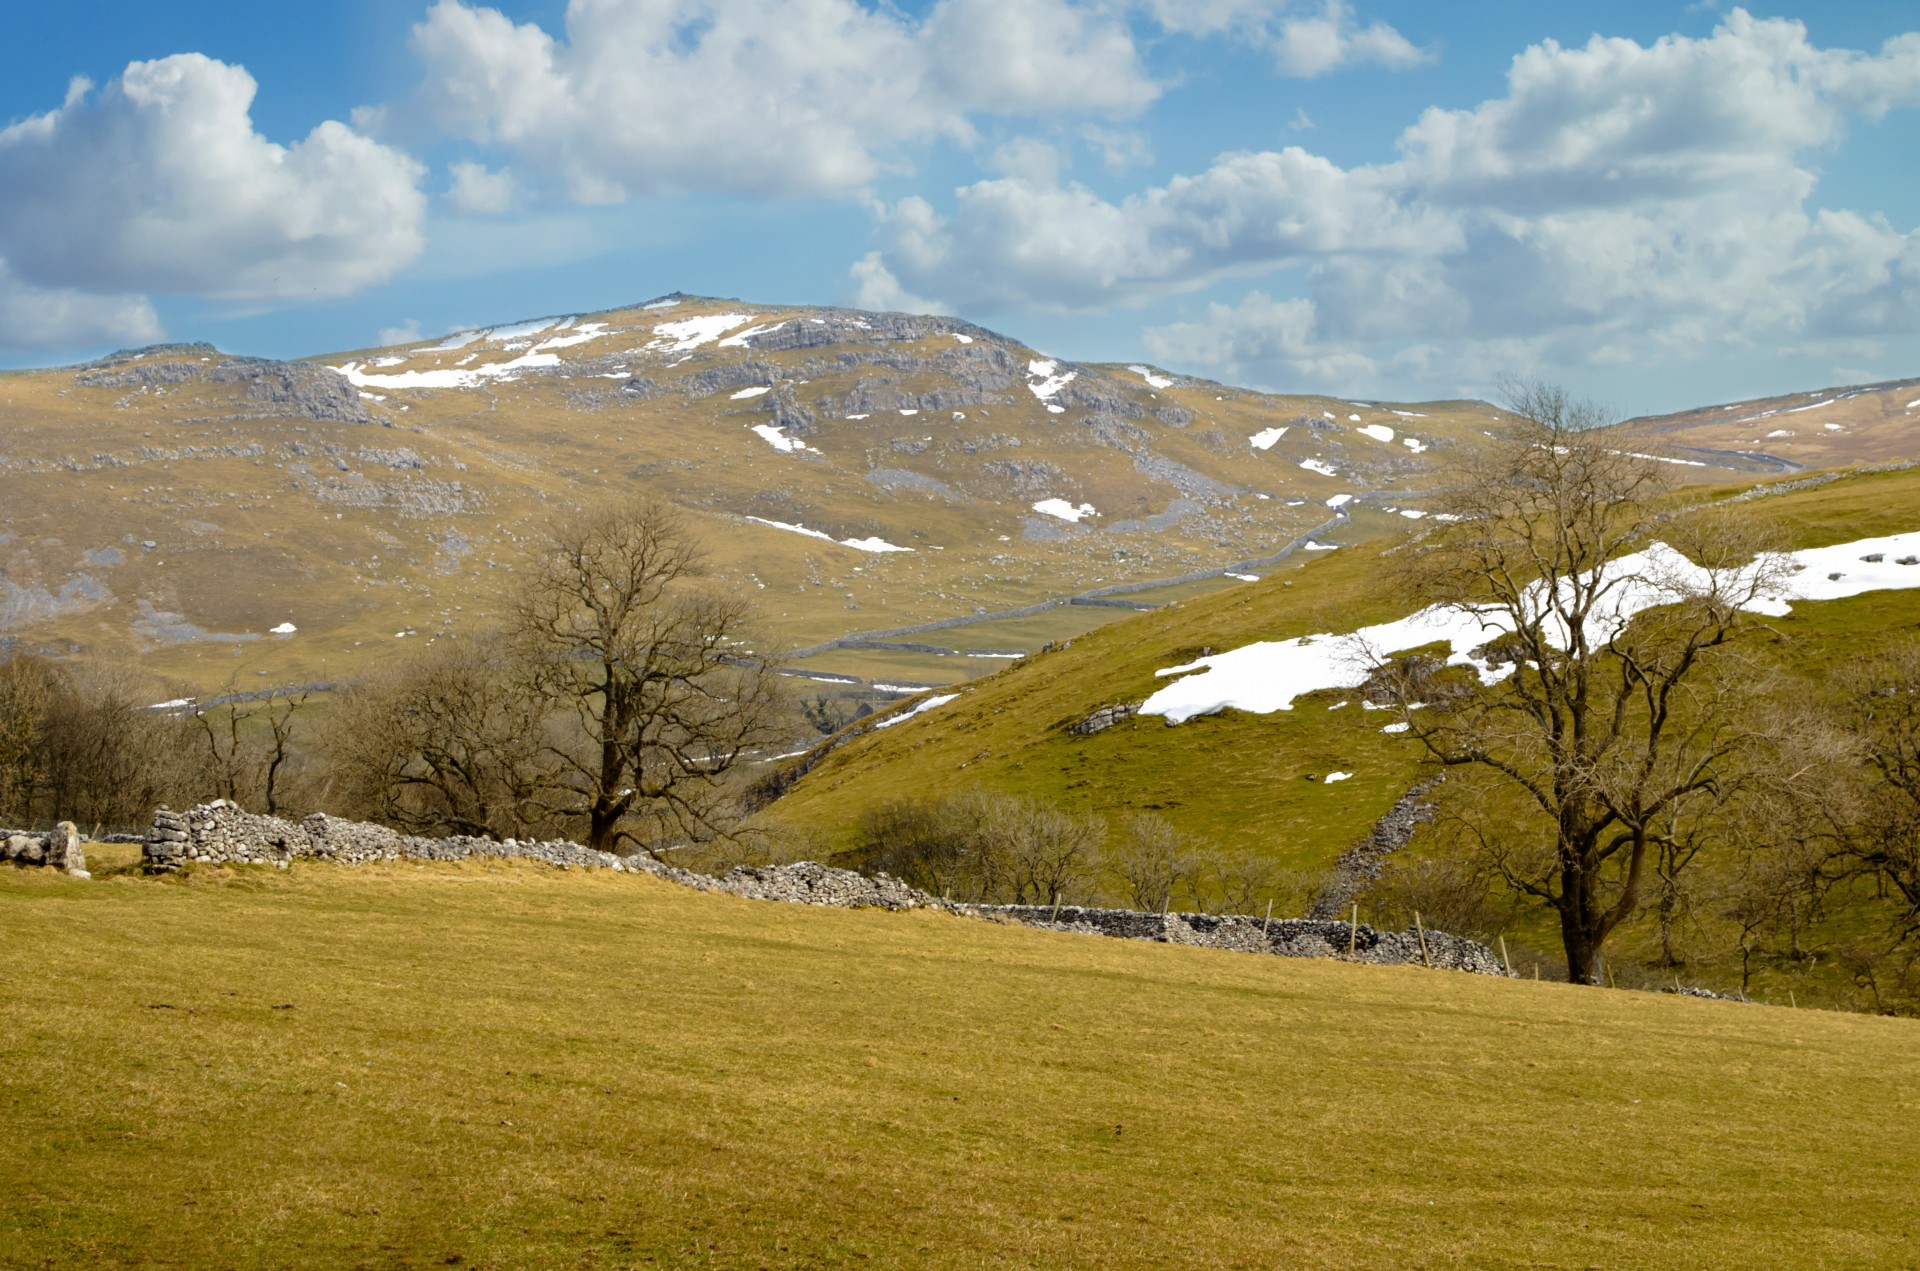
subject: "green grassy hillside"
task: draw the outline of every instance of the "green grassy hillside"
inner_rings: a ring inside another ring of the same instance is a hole
[[[870,730],[832,752],[769,813],[783,823],[810,826],[844,843],[853,826],[846,810],[901,796],[954,792],[973,785],[1045,797],[1075,809],[1113,814],[1150,809],[1221,843],[1262,849],[1294,864],[1323,864],[1390,807],[1421,770],[1417,744],[1380,733],[1383,718],[1359,709],[1352,691],[1330,691],[1301,698],[1293,710],[1257,715],[1230,709],[1171,728],[1159,717],[1137,717],[1089,737],[1073,736],[1067,728],[1104,704],[1140,701],[1166,682],[1157,671],[1253,642],[1343,631],[1401,616],[1411,607],[1393,588],[1393,556],[1411,534],[1364,538],[1341,550],[1293,558],[1261,579],[1102,626],[1061,649],[1030,658],[968,688],[956,701],[885,730]],[[1734,504],[1741,515],[1775,526],[1789,547],[1809,547],[1920,528],[1920,471],[1844,475],[1828,483]],[[1802,605],[1773,624],[1775,648],[1802,667],[1858,651],[1864,643],[1913,629],[1920,604],[1910,590]],[[1335,770],[1356,774],[1330,787],[1321,778]]]
[[[1420,970],[1292,961],[1062,935],[940,916],[816,910],[701,895],[643,878],[498,864],[200,872],[169,882],[0,872],[1,1262],[8,1266],[729,1267],[1904,1267],[1916,1261],[1920,1051],[1912,1022],[1623,994]]]
[[[1039,797],[1119,823],[1130,812],[1158,812],[1182,830],[1230,851],[1251,851],[1312,875],[1324,870],[1427,772],[1418,743],[1380,731],[1388,716],[1363,710],[1352,690],[1304,695],[1291,710],[1258,715],[1231,709],[1171,727],[1158,717],[1136,717],[1091,736],[1073,736],[1069,727],[1103,705],[1141,701],[1166,681],[1155,673],[1212,651],[1317,632],[1340,632],[1403,615],[1412,606],[1394,592],[1392,560],[1405,531],[1288,562],[1261,580],[1110,624],[968,687],[956,700],[882,730],[866,729],[831,753],[765,814],[772,823],[804,828],[837,849],[853,845],[861,809],[890,800],[955,793],[973,787]],[[1920,471],[1855,474],[1734,504],[1739,515],[1772,525],[1788,547],[1811,547],[1920,528]],[[1829,665],[1920,629],[1920,600],[1913,591],[1885,591],[1835,601],[1797,604],[1789,616],[1771,621],[1756,646],[1783,669],[1818,683]],[[1811,980],[1761,973],[1756,982],[1764,992],[1815,991],[1823,1000],[1852,1000],[1830,963]],[[1739,987],[1738,967],[1718,955],[1685,974],[1723,989]],[[1558,947],[1551,924],[1522,917],[1511,933],[1539,951]],[[1623,962],[1651,953],[1651,931],[1627,928],[1616,943]],[[1852,932],[1843,902],[1829,916],[1842,936]],[[1329,786],[1323,778],[1337,770],[1354,776]],[[1094,880],[1114,900],[1113,880]]]

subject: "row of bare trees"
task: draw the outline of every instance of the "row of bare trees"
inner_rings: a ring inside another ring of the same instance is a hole
[[[235,704],[222,710],[154,709],[155,682],[128,668],[62,664],[24,653],[0,664],[0,823],[24,828],[69,819],[92,833],[141,827],[156,804],[206,796],[208,791],[270,802],[287,759],[291,704]],[[266,712],[274,715],[268,735],[280,739],[276,760],[247,721]]]

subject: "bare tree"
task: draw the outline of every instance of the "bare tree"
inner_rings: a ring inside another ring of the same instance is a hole
[[[551,765],[546,760],[547,704],[533,692],[526,672],[496,639],[484,638],[446,642],[342,692],[332,706],[322,739],[333,772],[336,797],[354,812],[412,832],[516,836],[559,829],[540,798]]]
[[[0,815],[13,824],[30,824],[48,779],[48,725],[61,689],[61,676],[55,665],[31,655],[16,655],[0,665]]]
[[[1165,818],[1151,813],[1129,817],[1123,833],[1108,854],[1107,866],[1121,883],[1134,909],[1149,912],[1166,912],[1171,905],[1176,892],[1188,883],[1198,865],[1192,843]]]
[[[998,887],[994,888],[1013,904],[1060,904],[1079,892],[1106,837],[1106,826],[1097,816],[1073,816],[1040,799],[1003,797],[993,800],[985,830]]]
[[[510,636],[532,673],[535,690],[570,715],[571,728],[547,739],[553,775],[545,794],[553,811],[581,818],[589,846],[608,851],[627,841],[650,849],[675,836],[698,838],[722,829],[734,810],[732,784],[739,768],[782,730],[784,691],[775,672],[756,651],[758,636],[745,600],[697,588],[703,557],[682,517],[664,505],[640,499],[583,515],[555,530],[514,606]]]
[[[311,695],[304,689],[274,689],[261,694],[243,696],[235,692],[235,682],[230,679],[225,702],[217,706],[197,706],[191,713],[205,745],[207,764],[224,797],[235,802],[252,802],[257,797],[269,815],[279,815],[282,774],[291,758],[296,715]]]
[[[71,820],[82,827],[130,829],[143,824],[156,804],[195,795],[204,779],[191,730],[194,726],[176,712],[151,709],[155,696],[167,692],[146,676],[125,667],[84,664],[65,670],[47,720],[47,817]]]
[[[1591,431],[1605,416],[1552,387],[1520,384],[1510,392],[1517,436],[1466,462],[1447,501],[1450,514],[1411,555],[1408,580],[1423,599],[1478,615],[1491,635],[1485,654],[1502,666],[1492,685],[1455,675],[1437,692],[1428,667],[1381,666],[1411,733],[1443,765],[1473,767],[1516,794],[1549,850],[1540,869],[1502,868],[1508,883],[1556,911],[1572,982],[1592,982],[1605,939],[1641,905],[1645,874],[1677,815],[1700,793],[1721,791],[1737,775],[1749,738],[1736,709],[1740,681],[1751,673],[1729,650],[1754,625],[1747,610],[1781,588],[1779,567],[1757,536],[1712,510],[1668,512],[1656,463],[1619,451]]]

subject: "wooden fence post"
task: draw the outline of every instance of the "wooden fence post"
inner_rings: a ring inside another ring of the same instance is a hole
[[[1423,966],[1432,967],[1423,926],[1419,912],[1415,911],[1414,916]]]
[[[1352,911],[1352,918],[1350,924],[1350,930],[1348,956],[1353,957],[1356,951],[1358,908],[1357,902],[1355,902]]]

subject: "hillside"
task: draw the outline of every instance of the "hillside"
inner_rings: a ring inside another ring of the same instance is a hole
[[[937,684],[966,678],[1127,611],[1231,584],[1312,532],[1346,542],[1383,533],[1415,513],[1434,466],[1502,427],[1500,413],[1478,401],[1395,404],[1254,393],[1139,366],[1069,364],[960,320],[672,297],[627,309],[522,322],[402,347],[344,352],[293,364],[228,356],[206,346],[169,346],[113,356],[83,367],[0,375],[0,500],[4,500],[0,632],[23,648],[136,661],[205,694],[230,681],[309,682],[348,677],[416,641],[486,623],[529,545],[561,509],[617,493],[646,492],[685,508],[712,549],[716,575],[758,595],[773,639],[821,676]],[[875,631],[920,649],[820,646]],[[956,620],[971,624],[924,637],[904,630]],[[1175,585],[1113,599],[1113,593],[1169,580]]]
[[[1639,437],[1662,454],[1704,471],[1722,468],[1744,469],[1759,473],[1777,473],[1914,459],[1920,451],[1920,377],[1873,384],[1845,386],[1700,408],[1658,417],[1630,420],[1619,426],[1624,435]]]
[[[1351,686],[1313,688],[1284,710],[1223,709],[1171,724],[1165,715],[1142,713],[1085,736],[1071,730],[1105,706],[1141,704],[1173,683],[1163,672],[1262,641],[1341,633],[1403,617],[1409,610],[1392,585],[1395,555],[1407,532],[1304,555],[1256,581],[1115,622],[1055,650],[1024,660],[897,724],[853,728],[765,813],[772,823],[809,830],[831,847],[850,847],[858,830],[857,811],[893,800],[957,793],[974,787],[1039,797],[1119,823],[1131,812],[1153,812],[1229,852],[1251,852],[1316,878],[1375,824],[1426,771],[1420,746],[1388,731]],[[1792,548],[1812,548],[1920,530],[1920,473],[1910,469],[1787,483],[1780,493],[1731,503],[1737,514],[1776,526]],[[1789,614],[1771,620],[1762,647],[1787,665],[1813,672],[1914,630],[1920,568],[1894,563],[1889,581],[1856,595],[1794,602]],[[1699,970],[1726,988],[1725,967]],[[1536,948],[1554,948],[1553,935],[1542,929]]]
[[[1916,1057],[1912,1022],[1586,990],[1433,971],[1303,962],[1062,935],[935,915],[826,910],[701,895],[650,879],[511,864],[204,870],[167,883],[120,875],[97,853],[95,882],[0,872],[0,956],[14,969],[0,989],[0,1085],[10,1149],[0,1157],[0,1246],[20,1265],[724,1266],[1412,1266],[1851,1267],[1904,1265],[1912,1248]]]

